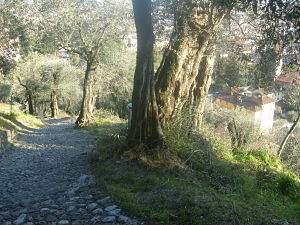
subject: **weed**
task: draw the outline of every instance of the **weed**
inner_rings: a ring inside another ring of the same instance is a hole
[[[185,224],[189,225],[210,224],[272,224],[272,219],[286,220],[296,223],[300,220],[299,215],[299,177],[286,170],[279,160],[270,155],[265,151],[245,151],[241,149],[232,150],[229,144],[219,139],[209,132],[192,130],[185,132],[190,127],[179,121],[176,126],[166,129],[167,139],[167,148],[164,152],[158,151],[154,154],[147,154],[140,147],[131,152],[126,146],[126,123],[115,118],[99,120],[89,129],[98,136],[98,145],[96,157],[100,157],[100,161],[95,164],[95,172],[100,185],[113,195],[127,211],[143,218],[147,224],[164,225],[174,225]]]

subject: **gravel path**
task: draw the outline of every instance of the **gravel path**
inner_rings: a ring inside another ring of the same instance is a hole
[[[94,138],[83,130],[78,130],[73,128],[74,121],[65,119],[53,119],[48,121],[50,126],[21,135],[14,148],[0,155],[0,225],[7,225],[12,224],[19,225],[23,224],[30,225],[68,225],[123,224],[132,225],[141,223],[126,216],[119,207],[113,204],[110,198],[106,196],[98,189],[93,176],[89,175],[89,168],[87,160],[87,153],[94,147]]]

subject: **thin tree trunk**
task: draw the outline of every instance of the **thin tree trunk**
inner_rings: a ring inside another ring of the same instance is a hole
[[[66,111],[68,114],[72,114],[71,111],[71,102],[68,98],[68,102],[66,107]]]
[[[76,121],[75,126],[79,128],[87,126],[92,122],[94,118],[93,114],[94,106],[94,101],[93,88],[95,81],[95,72],[96,68],[92,63],[88,61],[85,73],[84,85],[83,92],[83,98],[81,106],[81,108],[79,116]]]
[[[51,101],[50,105],[51,111],[51,116],[52,118],[56,118],[57,117],[59,112],[58,103],[58,99],[56,90],[53,90],[51,94]]]
[[[35,111],[34,106],[32,94],[29,92],[27,92],[27,98],[28,106],[29,114],[34,115],[35,115]]]
[[[288,132],[282,142],[277,153],[278,157],[281,157],[282,153],[287,142],[289,138],[295,129],[300,120],[300,113],[298,113],[298,117],[297,118]]]
[[[163,144],[163,135],[159,120],[154,87],[154,63],[153,54],[154,38],[151,12],[152,12],[151,0],[133,0],[133,5],[138,42],[137,57],[136,67],[134,79],[134,85],[132,99],[132,117],[128,137],[128,143],[130,147],[137,145],[146,145],[149,147],[154,147]]]
[[[183,8],[179,8],[175,19],[174,29],[169,46],[165,53],[161,64],[157,72],[157,80],[156,89],[157,101],[159,108],[159,115],[163,124],[167,123],[171,119],[178,113],[181,112],[183,107],[186,106],[189,100],[189,95],[198,74],[200,64],[202,60],[213,32],[214,32],[224,17],[226,13],[225,11],[221,13],[208,13],[216,10],[214,9],[208,10],[208,12],[203,12],[199,14],[197,7],[192,4],[191,1],[183,1],[179,3]]]

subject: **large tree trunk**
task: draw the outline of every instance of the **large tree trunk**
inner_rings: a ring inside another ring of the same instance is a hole
[[[59,112],[58,103],[57,91],[55,90],[53,90],[51,94],[51,101],[50,105],[51,111],[51,116],[52,118],[56,118],[57,117]]]
[[[154,147],[163,144],[163,135],[158,116],[158,112],[154,88],[154,73],[153,54],[154,38],[151,12],[152,12],[151,0],[133,0],[133,5],[138,42],[137,57],[136,67],[134,79],[134,85],[132,99],[132,104],[133,106],[131,123],[129,129],[128,140],[129,146],[141,145],[146,145],[149,147]]]
[[[163,124],[170,120],[179,112],[180,112],[189,100],[189,95],[198,74],[200,64],[202,60],[207,47],[213,33],[222,20],[226,13],[225,11],[220,13],[213,9],[204,12],[199,12],[197,7],[192,4],[191,1],[183,1],[178,5],[182,5],[177,10],[175,21],[174,29],[169,46],[165,53],[161,64],[157,72],[157,76],[156,93],[160,117]],[[206,70],[205,68],[201,70]]]
[[[190,91],[190,106],[193,107],[194,112],[193,115],[193,123],[196,128],[200,128],[202,123],[203,116],[205,108],[208,92],[211,85],[214,66],[215,60],[215,46],[211,46],[206,49],[205,55],[202,59],[199,69],[198,74]]]
[[[93,114],[94,106],[94,99],[93,88],[95,81],[96,76],[95,72],[96,68],[92,63],[88,61],[85,73],[84,85],[83,90],[83,98],[81,106],[81,108],[79,116],[76,121],[75,126],[79,128],[87,126],[92,122],[94,118]]]
[[[287,142],[289,138],[293,132],[296,128],[296,127],[300,120],[300,114],[299,112],[297,118],[288,132],[283,140],[277,153],[278,157],[281,157],[282,153]]]

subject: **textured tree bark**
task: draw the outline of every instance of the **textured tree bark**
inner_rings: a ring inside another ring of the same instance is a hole
[[[35,115],[35,111],[34,106],[32,94],[29,92],[27,92],[27,98],[28,106],[29,114],[34,115]]]
[[[199,12],[197,7],[190,2],[192,1],[182,1],[175,17],[175,22],[174,29],[169,46],[165,53],[161,64],[157,72],[157,77],[156,92],[160,118],[163,124],[167,123],[171,119],[179,112],[181,112],[183,108],[189,100],[189,95],[198,74],[199,67],[212,35],[224,17],[227,12],[219,12],[214,9]],[[206,70],[204,67],[202,70]]]
[[[277,153],[278,157],[281,157],[282,153],[287,142],[289,138],[293,132],[296,128],[296,127],[300,120],[300,114],[299,112],[297,118],[288,132],[282,142]]]
[[[89,125],[93,120],[94,118],[93,114],[94,106],[94,102],[93,87],[95,82],[96,74],[95,75],[96,66],[94,66],[92,62],[88,61],[87,64],[85,74],[84,84],[83,93],[83,98],[81,106],[81,108],[79,116],[76,121],[75,126],[79,128],[85,127]]]
[[[215,46],[209,46],[205,52],[205,56],[202,58],[199,69],[198,74],[190,90],[190,106],[193,107],[194,112],[193,113],[193,123],[196,128],[200,128],[202,123],[203,116],[205,108],[208,92],[211,85],[212,79],[213,70],[215,61]]]
[[[50,105],[51,111],[51,116],[52,118],[56,118],[57,117],[59,112],[58,103],[57,91],[55,90],[53,90],[51,94],[51,101]]]
[[[208,42],[208,37],[203,37],[200,44],[195,43],[196,37],[191,36],[189,37],[183,37],[178,40],[174,41],[171,40],[170,47],[165,54],[161,65],[157,73],[157,79],[156,92],[160,113],[160,118],[163,124],[171,119],[179,112],[180,112],[188,99],[189,93],[192,83],[195,79],[199,65]],[[192,42],[196,46],[191,46]]]
[[[154,37],[151,11],[152,12],[151,0],[133,0],[133,6],[138,42],[137,57],[135,74],[134,79],[134,85],[132,97],[132,117],[128,135],[128,143],[130,147],[138,145],[145,145],[148,147],[152,148],[163,144],[163,133],[160,124],[158,114],[158,110],[156,102],[156,98],[154,88],[154,62],[153,55]]]
[[[50,101],[51,116],[52,118],[56,118],[57,117],[59,112],[58,101],[58,88],[60,76],[58,72],[54,72],[52,75],[53,79],[53,88],[51,94],[51,103]]]

